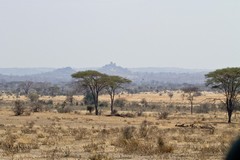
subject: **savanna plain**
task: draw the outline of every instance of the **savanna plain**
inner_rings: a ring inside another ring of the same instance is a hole
[[[40,104],[30,103],[28,98],[24,96],[17,97],[14,95],[2,95],[0,102],[0,159],[5,160],[32,160],[30,159],[42,160],[47,159],[52,160],[56,159],[71,160],[85,159],[94,160],[121,160],[125,159],[140,160],[150,160],[184,159],[189,160],[204,159],[224,159],[232,143],[238,138],[240,129],[239,128],[240,116],[238,111],[234,112],[232,119],[232,123],[227,123],[227,114],[226,109],[219,100],[224,98],[220,93],[204,92],[194,98],[193,103],[193,114],[190,113],[190,104],[187,96],[180,91],[172,91],[172,96],[166,91],[164,92],[151,92],[135,94],[122,93],[117,95],[114,106],[115,114],[111,116],[108,95],[101,95],[99,105],[100,115],[96,116],[89,107],[83,104],[83,96],[71,96],[73,97],[59,96],[52,97],[46,96],[39,96]],[[19,105],[20,110],[24,107],[24,114],[20,116],[16,116],[15,105]],[[16,104],[16,100],[22,100],[25,104]],[[35,113],[27,110],[35,106]]]

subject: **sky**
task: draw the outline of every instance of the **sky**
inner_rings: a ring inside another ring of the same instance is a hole
[[[81,68],[88,67],[100,67],[111,62],[114,62],[121,66],[130,68],[143,67],[173,67],[197,69],[214,69],[226,67],[240,67],[240,0],[179,0],[20,0],[0,0],[0,68],[19,67],[53,67],[55,68],[68,66]]]

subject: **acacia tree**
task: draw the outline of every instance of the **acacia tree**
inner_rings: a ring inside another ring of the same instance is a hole
[[[98,109],[98,98],[100,93],[108,84],[108,79],[106,74],[101,73],[97,71],[92,70],[88,70],[88,71],[77,72],[77,73],[72,74],[72,77],[78,79],[79,79],[80,84],[92,94],[94,102],[95,110],[95,114],[97,115],[99,114]]]
[[[195,97],[199,94],[197,94],[199,89],[197,88],[199,87],[191,86],[189,87],[182,88],[182,91],[187,94],[187,99],[188,99],[190,103],[191,115],[193,112],[193,105],[194,97]]]
[[[237,100],[239,93],[240,95],[240,67],[234,67],[230,68],[225,68],[216,70],[205,75],[206,79],[206,85],[209,86],[214,89],[218,89],[222,91],[224,93],[225,99],[224,103],[225,103],[228,114],[228,123],[231,123],[231,119],[232,113],[236,104],[237,104],[238,98]]]
[[[107,92],[110,96],[110,100],[111,114],[113,114],[114,110],[113,112],[114,97],[115,99],[116,90],[123,87],[123,84],[130,83],[131,81],[131,80],[118,76],[108,76],[107,84],[106,88]]]

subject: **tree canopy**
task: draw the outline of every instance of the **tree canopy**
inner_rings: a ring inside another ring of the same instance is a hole
[[[231,120],[232,112],[238,100],[238,96],[240,93],[240,68],[238,67],[231,67],[233,68],[228,68],[218,69],[205,75],[206,77],[206,85],[211,87],[211,88],[220,90],[223,92],[226,99],[225,98],[225,103],[227,108],[228,114],[228,122],[231,123]]]
[[[182,90],[185,94],[186,92],[188,97],[187,98],[190,102],[191,115],[193,112],[193,101],[195,96],[196,98],[197,94],[196,94],[199,90],[199,88],[195,86],[188,86],[190,87],[186,87],[182,88]]]
[[[99,94],[107,85],[108,79],[108,75],[101,73],[97,71],[92,70],[88,70],[88,71],[77,72],[77,73],[72,74],[72,77],[80,80],[82,86],[89,90],[91,93],[93,97],[95,108],[95,114],[97,115],[99,114],[98,109],[98,98]]]
[[[113,114],[113,108],[114,100],[116,92],[116,90],[123,87],[123,84],[130,83],[131,81],[131,80],[118,76],[108,76],[107,84],[109,84],[106,87],[106,89],[108,93],[110,96],[111,102],[110,107],[111,105],[111,114]]]
[[[107,93],[110,95],[111,101],[111,113],[113,113],[113,107],[114,97],[117,89],[122,87],[122,85],[126,83],[130,83],[131,81],[125,78],[118,76],[112,76],[98,72],[99,71],[89,70],[87,71],[78,72],[73,74],[72,73],[72,77],[77,79],[79,80],[81,85],[87,89],[91,94],[92,95],[95,107],[95,112],[97,116],[98,114],[98,97],[100,92],[104,89],[106,89]]]

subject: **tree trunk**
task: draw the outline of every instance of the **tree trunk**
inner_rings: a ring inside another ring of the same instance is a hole
[[[111,115],[113,115],[113,109],[114,99],[114,95],[111,95],[111,107],[110,105],[111,109]]]
[[[193,112],[193,102],[191,100],[190,104],[191,102],[191,115]]]
[[[232,111],[230,110],[228,110],[228,123],[232,123],[231,122]]]
[[[98,112],[98,108],[96,104],[95,105],[95,115],[96,115],[100,114]]]
[[[230,99],[227,99],[227,103],[226,101],[227,105],[228,119],[228,123],[231,123],[231,119],[233,110],[233,106],[232,99],[228,98]]]
[[[99,114],[98,109],[98,95],[96,95],[95,100],[95,114],[98,115]]]

